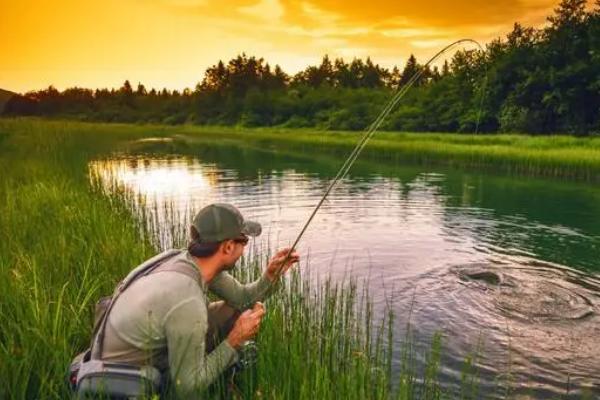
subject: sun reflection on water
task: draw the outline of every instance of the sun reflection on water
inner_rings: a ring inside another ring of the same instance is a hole
[[[123,159],[98,160],[90,162],[89,167],[90,175],[98,177],[104,184],[111,184],[117,182],[135,193],[141,193],[151,198],[172,198],[187,194],[191,191],[198,195],[208,195],[214,190],[218,180],[217,170],[215,166],[200,164],[197,160],[183,159],[169,159],[127,158]]]

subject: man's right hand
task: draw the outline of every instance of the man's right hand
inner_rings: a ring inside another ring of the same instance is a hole
[[[261,303],[256,303],[253,309],[244,311],[239,317],[235,323],[227,338],[228,343],[233,347],[237,349],[240,346],[246,341],[253,338],[257,334],[260,327],[260,324],[265,312],[264,308]]]

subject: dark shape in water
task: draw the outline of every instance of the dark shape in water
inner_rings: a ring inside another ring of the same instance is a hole
[[[494,312],[499,312],[510,318],[522,320],[528,322],[553,322],[584,319],[594,314],[594,302],[590,299],[582,279],[574,279],[567,270],[555,269],[546,267],[543,271],[538,271],[512,265],[478,263],[459,266],[456,271],[459,278],[464,282],[477,282],[477,288],[492,292],[490,299]]]
[[[460,279],[465,282],[476,282],[484,284],[486,287],[491,286],[503,286],[514,287],[515,284],[510,277],[498,271],[493,271],[499,267],[493,267],[492,265],[484,263],[477,263],[460,266],[457,271],[457,272]]]
[[[463,281],[473,280],[480,281],[493,285],[499,285],[501,282],[501,277],[497,274],[495,272],[482,270],[483,271],[479,271],[460,271],[459,276]]]
[[[563,286],[560,281],[549,280],[543,279],[526,281],[510,290],[502,291],[495,301],[501,311],[511,317],[524,319],[533,322],[555,322],[567,320],[578,320],[591,316],[594,312],[593,304],[584,292],[575,287]]]

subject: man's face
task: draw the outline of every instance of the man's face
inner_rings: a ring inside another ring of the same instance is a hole
[[[247,241],[241,240],[229,240],[224,243],[224,265],[223,269],[228,271],[234,268],[236,263],[243,254]]]

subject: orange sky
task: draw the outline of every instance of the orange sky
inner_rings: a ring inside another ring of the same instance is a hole
[[[529,26],[541,26],[559,1],[535,0],[467,1],[463,0],[397,1],[370,0],[89,0],[0,0],[0,88],[21,92],[53,85],[60,89],[72,86],[94,87],[119,87],[126,78],[136,85],[139,80],[148,87],[179,89],[193,87],[202,78],[205,68],[221,59],[228,60],[240,52],[261,56],[273,64],[278,63],[289,73],[318,62],[325,52],[333,57],[342,56],[346,58],[371,56],[373,60],[385,66],[402,65],[411,51],[422,61],[450,42],[467,36],[484,42],[509,32],[515,20]]]

